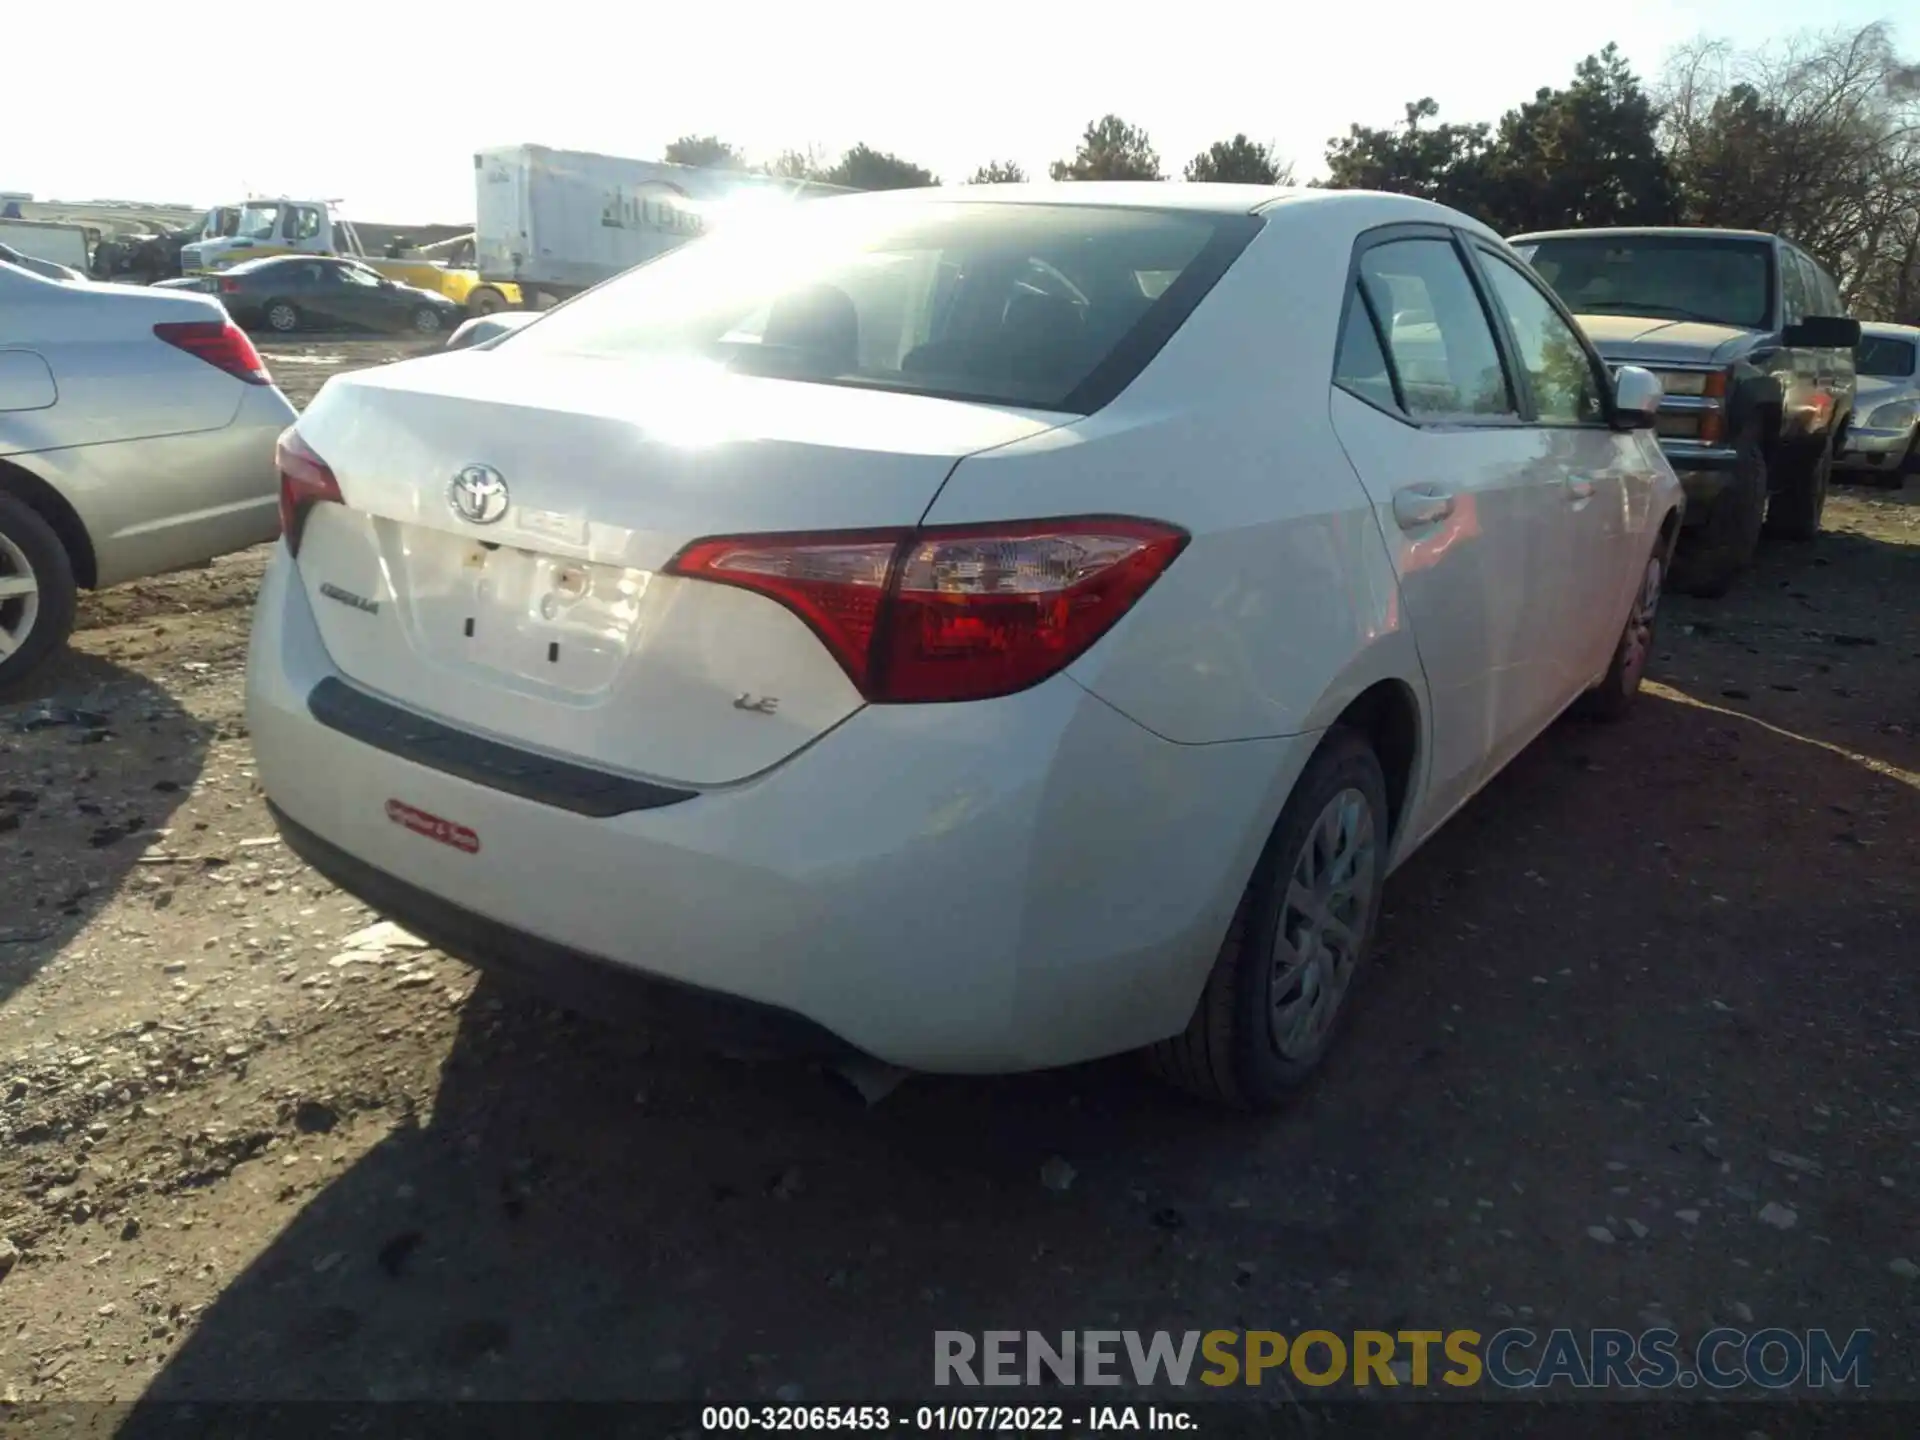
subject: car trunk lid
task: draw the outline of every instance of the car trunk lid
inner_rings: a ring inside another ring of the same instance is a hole
[[[335,473],[346,504],[316,506],[303,529],[298,565],[326,645],[340,671],[364,689],[477,733],[628,775],[702,786],[737,781],[777,763],[860,708],[860,693],[803,621],[771,598],[661,571],[690,540],[718,535],[913,526],[960,457],[1044,431],[1064,417],[911,395],[739,376],[709,369],[544,355],[520,362],[506,350],[449,354],[332,380],[300,423],[301,435]]]

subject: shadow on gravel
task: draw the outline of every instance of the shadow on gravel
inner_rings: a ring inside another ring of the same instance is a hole
[[[164,829],[202,771],[213,733],[149,678],[96,657],[66,650],[0,706],[0,1005],[8,1002],[122,887],[157,829]]]
[[[148,1400],[608,1398],[866,1400],[929,1393],[935,1328],[1497,1328],[1520,1307],[1541,1324],[1645,1326],[1649,1306],[1696,1338],[1735,1298],[1768,1324],[1900,1327],[1910,1296],[1884,1265],[1908,1243],[1904,1200],[1874,1177],[1911,1174],[1920,1003],[1910,982],[1920,793],[1829,751],[1689,704],[1652,698],[1623,726],[1557,726],[1395,878],[1377,967],[1327,1071],[1288,1111],[1266,1119],[1218,1115],[1159,1091],[1124,1061],[1007,1080],[917,1080],[870,1110],[816,1074],[687,1057],[484,985],[469,1002],[430,1117],[387,1138],[297,1214],[226,1290],[148,1391]],[[1882,1353],[1876,1393],[1920,1395],[1910,1357]],[[1797,1211],[1792,1234],[1755,1222],[1768,1199]],[[1809,1158],[1805,1174],[1768,1163],[1771,1149]]]

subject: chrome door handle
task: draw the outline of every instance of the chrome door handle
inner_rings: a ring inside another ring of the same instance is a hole
[[[1453,513],[1455,500],[1452,494],[1433,486],[1413,486],[1395,492],[1393,499],[1393,511],[1396,522],[1404,530],[1418,529],[1441,521]]]
[[[1567,483],[1571,498],[1575,501],[1584,501],[1592,498],[1596,490],[1595,481],[1583,476],[1569,476]]]

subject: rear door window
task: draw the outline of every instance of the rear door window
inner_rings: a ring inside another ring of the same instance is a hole
[[[1360,257],[1360,284],[1386,329],[1387,344],[1407,413],[1418,419],[1480,419],[1517,416],[1515,403],[1487,315],[1455,247],[1445,239],[1411,238],[1374,245]]]
[[[1349,297],[1335,369],[1335,383],[1350,393],[1382,409],[1398,410],[1400,405],[1383,350],[1363,296],[1356,285]]]
[[[1812,262],[1816,286],[1816,296],[1820,308],[1818,313],[1825,316],[1843,316],[1847,314],[1845,303],[1840,294],[1836,283],[1828,272],[1816,262]]]

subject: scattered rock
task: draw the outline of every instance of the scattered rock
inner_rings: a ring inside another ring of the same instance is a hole
[[[12,1270],[20,1258],[20,1252],[9,1239],[0,1236],[0,1279],[4,1279]]]
[[[1900,1257],[1889,1262],[1888,1267],[1889,1272],[1898,1277],[1909,1281],[1920,1278],[1920,1265],[1904,1257]],[[0,1247],[0,1274],[5,1272],[4,1249]],[[1,1241],[0,1246],[5,1244]]]
[[[319,1100],[305,1099],[296,1104],[293,1117],[296,1128],[303,1133],[313,1134],[330,1132],[339,1121],[338,1111],[331,1105]]]
[[[1793,1228],[1797,1224],[1798,1218],[1797,1212],[1790,1207],[1776,1202],[1768,1201],[1760,1210],[1757,1217],[1760,1222],[1783,1231]]]
[[[1675,1216],[1684,1223],[1690,1225],[1697,1225],[1702,1213],[1697,1209],[1685,1208],[1674,1211]]]
[[[348,935],[340,942],[345,949],[354,950],[422,949],[430,948],[427,941],[418,938],[391,921],[381,921]]]
[[[1649,1233],[1649,1229],[1645,1224],[1634,1218],[1627,1218],[1624,1222],[1625,1226],[1635,1239],[1645,1239]]]
[[[1799,1173],[1817,1176],[1823,1174],[1823,1168],[1817,1161],[1776,1149],[1768,1149],[1767,1156],[1770,1162],[1783,1168]]]
[[[1591,1239],[1603,1245],[1611,1245],[1615,1243],[1617,1238],[1611,1229],[1603,1225],[1588,1226],[1586,1232]]]
[[[1048,1158],[1040,1168],[1040,1181],[1045,1188],[1058,1192],[1065,1192],[1072,1186],[1077,1174],[1074,1168],[1064,1159],[1056,1155]]]
[[[424,1238],[422,1231],[410,1230],[395,1235],[385,1242],[377,1253],[377,1262],[382,1270],[391,1278],[400,1278],[411,1255]]]

